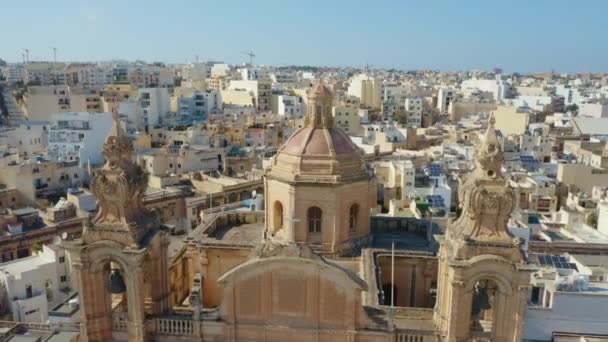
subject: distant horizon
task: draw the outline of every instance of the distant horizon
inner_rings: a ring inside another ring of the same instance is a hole
[[[565,74],[569,75],[584,74],[608,74],[608,71],[587,71],[565,72],[557,70],[542,70],[522,72],[515,70],[514,71],[506,70],[498,66],[484,69],[441,69],[421,68],[409,69],[394,67],[386,67],[374,66],[368,68],[371,70],[395,70],[404,72],[421,71],[446,72],[448,73],[469,72],[492,72],[496,68],[502,70],[504,74],[518,74],[525,75],[551,73],[558,75]],[[86,63],[90,64],[99,63],[122,62],[134,63],[139,61],[144,62],[149,65],[156,63],[161,63],[167,65],[180,65],[193,63],[197,63],[196,61],[176,62],[157,60],[146,60],[140,59],[130,60],[123,58],[114,58],[105,60],[73,60],[67,61],[57,60],[57,63],[70,64]],[[264,64],[258,64],[254,63],[252,67],[289,68],[287,67],[302,68],[347,69],[363,70],[367,66],[339,65],[324,65],[302,64],[286,64],[282,65]],[[222,63],[234,66],[239,66],[246,67],[251,65],[245,62],[237,63],[229,63],[221,59],[214,59],[210,60],[199,60],[199,63],[205,63],[209,62]],[[29,63],[52,63],[55,61],[49,60],[30,60]],[[0,60],[3,60],[9,64],[23,64],[23,61],[11,61],[4,59],[0,56]]]
[[[52,47],[57,47],[57,61],[93,62],[115,60],[145,60],[173,64],[194,61],[198,55],[200,61],[218,60],[237,65],[249,60],[243,52],[251,50],[255,53],[254,64],[275,66],[363,67],[368,63],[378,69],[460,71],[502,69],[507,73],[608,73],[608,28],[603,15],[608,12],[608,1],[590,0],[581,3],[578,12],[568,0],[515,0],[503,5],[482,0],[444,1],[404,1],[378,0],[372,3],[361,0],[309,1],[294,3],[276,0],[254,2],[243,0],[229,0],[218,2],[187,0],[175,2],[133,0],[129,1],[108,0],[101,1],[58,0],[54,2],[13,2],[0,13],[0,20],[9,30],[0,43],[0,58],[10,63],[21,62],[24,47],[30,49],[30,61],[53,61]]]

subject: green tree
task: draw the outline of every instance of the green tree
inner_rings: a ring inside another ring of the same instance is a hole
[[[32,252],[35,254],[37,254],[43,250],[41,249],[43,249],[41,244],[40,241],[36,241],[32,246]]]
[[[586,223],[587,225],[596,229],[597,229],[598,219],[597,213],[593,212],[586,217]]]
[[[573,115],[577,115],[579,110],[579,108],[577,104],[572,104],[566,107],[566,112],[569,112],[573,114]]]

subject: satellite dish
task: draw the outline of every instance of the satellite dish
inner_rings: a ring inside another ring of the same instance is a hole
[[[252,193],[252,198],[255,198],[257,194],[256,190],[253,190]]]
[[[69,237],[68,236],[67,232],[63,232],[61,236],[62,241],[63,240],[65,240]]]

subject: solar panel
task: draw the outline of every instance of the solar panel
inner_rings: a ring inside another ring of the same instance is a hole
[[[543,255],[539,255],[538,258],[539,264],[542,266],[549,266],[554,267],[558,269],[569,269],[578,270],[576,264],[568,262],[566,258],[562,256]]]
[[[443,208],[446,206],[442,197],[438,195],[428,195],[427,197],[427,201],[428,201],[430,206],[432,207],[439,208]]]
[[[538,161],[533,157],[534,156],[529,155],[521,155],[520,158],[521,161],[525,163],[534,163]]]
[[[436,176],[434,177],[441,175],[441,168],[439,164],[434,163],[428,165],[428,169],[431,176]]]

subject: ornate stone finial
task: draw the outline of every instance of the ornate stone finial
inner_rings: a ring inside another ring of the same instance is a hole
[[[478,165],[478,172],[485,174],[488,178],[493,178],[501,176],[501,169],[504,159],[504,155],[496,134],[496,130],[494,126],[495,122],[495,117],[491,115],[488,122],[488,127],[486,133],[478,150],[476,158]]]
[[[147,186],[147,176],[140,167],[132,162],[133,145],[124,132],[120,124],[118,113],[115,110],[112,114],[114,125],[102,148],[102,152],[106,159],[104,166],[94,173],[91,185],[91,190],[98,200],[98,211],[92,222],[93,226],[99,228],[106,225],[111,225],[114,231],[124,230],[130,233],[135,224],[144,214],[142,198]]]
[[[466,240],[486,241],[510,243],[514,242],[513,238],[507,228],[507,222],[515,204],[515,197],[501,173],[501,169],[504,158],[503,152],[497,138],[494,125],[495,120],[492,115],[489,120],[489,124],[484,138],[480,145],[476,156],[477,164],[476,168],[461,185],[459,191],[459,198],[461,202],[462,214],[457,220],[450,223],[449,233],[453,237]]]

